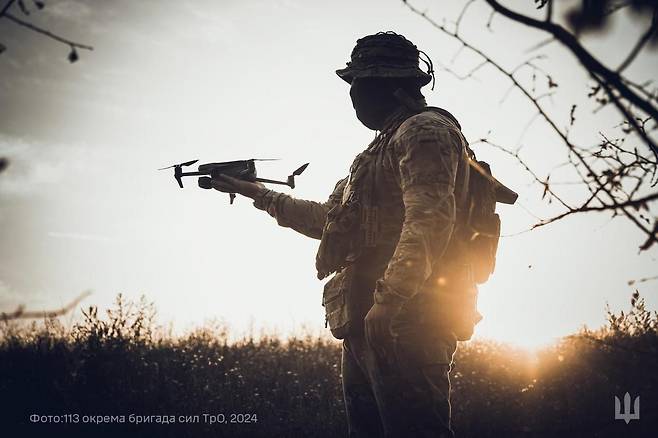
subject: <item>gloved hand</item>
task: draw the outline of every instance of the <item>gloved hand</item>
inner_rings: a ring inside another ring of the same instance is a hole
[[[394,317],[400,312],[401,306],[394,304],[381,304],[375,303],[369,311],[365,318],[365,331],[366,339],[371,348],[384,357],[390,350],[393,339],[391,329],[391,323]]]
[[[219,191],[227,193],[237,193],[249,198],[253,199],[266,188],[262,183],[246,181],[235,178],[225,175],[219,175],[219,177],[212,180],[212,187]]]

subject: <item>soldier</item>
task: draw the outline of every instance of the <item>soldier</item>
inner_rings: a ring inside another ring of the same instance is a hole
[[[269,213],[279,224],[321,241],[316,260],[319,279],[334,275],[325,285],[323,297],[327,323],[336,338],[343,339],[342,362],[342,382],[350,437],[454,436],[450,426],[449,377],[457,341],[470,338],[474,326],[481,318],[476,309],[476,288],[471,267],[463,255],[463,239],[459,239],[469,175],[469,149],[456,119],[445,110],[427,106],[420,89],[434,79],[430,59],[423,60],[417,47],[402,36],[391,32],[381,32],[358,40],[346,68],[337,70],[338,76],[350,84],[350,96],[358,119],[367,127],[378,132],[374,140],[355,158],[347,177],[338,182],[326,203],[300,200],[257,184],[225,177],[212,183],[218,191],[238,193],[253,199],[255,207]],[[427,64],[427,73],[419,68],[419,58]]]

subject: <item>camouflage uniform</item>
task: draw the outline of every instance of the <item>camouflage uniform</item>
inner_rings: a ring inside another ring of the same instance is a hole
[[[348,262],[327,282],[323,299],[332,333],[343,339],[342,377],[350,436],[450,436],[449,372],[459,336],[455,334],[455,317],[472,327],[480,319],[475,302],[477,291],[467,265],[461,264],[458,239],[451,239],[457,221],[459,201],[464,195],[468,175],[467,146],[456,120],[446,110],[426,108],[415,115],[405,108],[390,117],[380,134],[354,161],[348,177],[340,180],[326,203],[294,199],[288,195],[264,189],[253,204],[273,216],[281,226],[289,227],[309,237],[321,239],[341,224],[331,213],[357,199],[360,224],[347,257]],[[368,346],[364,336],[364,317],[375,302],[402,304],[400,313],[393,322],[394,343],[385,358],[377,354]],[[321,278],[329,272],[319,272]]]

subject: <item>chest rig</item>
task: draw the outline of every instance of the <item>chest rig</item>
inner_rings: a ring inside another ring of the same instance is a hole
[[[347,206],[351,206],[359,211],[358,238],[359,247],[374,247],[376,243],[377,239],[379,219],[379,206],[375,203],[376,193],[375,187],[376,181],[376,173],[381,161],[382,149],[378,143],[370,147],[358,155],[350,168],[350,173],[343,194],[343,204]]]
[[[379,238],[382,209],[377,200],[378,189],[377,184],[385,157],[385,150],[398,127],[414,113],[406,111],[395,116],[363,152],[357,155],[350,167],[348,179],[344,188],[341,202],[328,212],[316,261],[316,268],[318,272],[318,278],[322,279],[354,263],[366,248],[376,248]]]

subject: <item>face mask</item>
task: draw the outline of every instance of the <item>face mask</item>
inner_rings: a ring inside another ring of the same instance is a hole
[[[350,95],[357,117],[364,125],[370,129],[377,130],[381,129],[384,121],[399,105],[392,92],[392,81],[378,78],[357,78],[352,81],[350,89]]]

